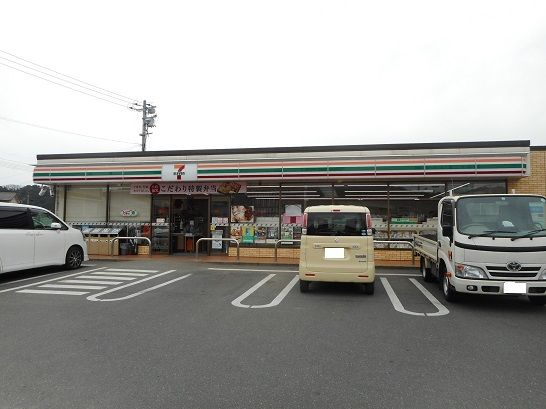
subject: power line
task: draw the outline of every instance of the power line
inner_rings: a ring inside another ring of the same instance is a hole
[[[141,144],[112,139],[93,136],[74,132],[66,131],[54,128],[52,128],[35,124],[17,120],[12,119],[0,116],[0,120],[2,120],[19,124],[38,128],[43,129],[50,131],[73,135],[94,139],[114,142],[127,144],[132,145],[139,145]]]
[[[123,95],[94,85],[78,79],[74,77],[64,74],[49,68],[17,56],[11,53],[1,50],[0,52],[11,56],[28,63],[47,70],[60,75],[67,78],[77,81],[81,83],[89,86],[106,92],[110,94],[115,95],[129,101],[133,102],[137,102],[137,100]],[[34,68],[29,67],[29,68],[43,73],[43,72]],[[17,62],[13,62],[16,64],[24,66],[24,65]],[[11,61],[4,57],[0,57],[9,61]],[[55,77],[50,74],[45,73],[43,74],[49,75]],[[68,82],[70,81],[62,80]]]
[[[128,108],[128,105],[121,104],[92,94],[67,86],[63,84],[59,83],[29,72],[16,68],[4,63],[0,62],[0,65],[3,65],[7,67],[21,72],[41,79],[49,82],[69,89],[89,96],[108,102],[117,105]]]
[[[128,103],[135,102],[133,101],[124,99],[114,96],[110,95],[107,93],[95,90],[92,88],[80,85],[75,82],[69,81],[57,76],[48,73],[26,65],[17,62],[4,57],[0,56],[0,58],[9,62],[13,64],[16,64],[22,67],[39,72],[40,73],[76,86],[108,97],[114,99]]]
[[[35,166],[24,162],[11,160],[6,158],[0,157],[0,160],[10,162],[17,164],[20,164],[28,166]]]

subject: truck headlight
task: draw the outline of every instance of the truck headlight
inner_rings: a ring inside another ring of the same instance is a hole
[[[455,273],[456,277],[462,278],[473,279],[488,279],[488,278],[484,270],[478,267],[468,265],[460,264],[455,264]]]
[[[539,277],[539,280],[546,280],[546,271],[545,269]]]

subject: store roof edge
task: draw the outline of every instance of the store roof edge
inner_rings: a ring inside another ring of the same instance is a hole
[[[238,154],[269,153],[325,152],[352,151],[404,150],[434,149],[472,148],[515,147],[529,147],[534,150],[541,147],[530,147],[530,140],[515,140],[511,141],[458,142],[423,143],[395,144],[353,145],[315,146],[281,147],[259,148],[245,148],[182,150],[169,150],[137,152],[114,152],[92,153],[50,154],[41,154],[37,155],[37,160],[61,159],[104,158],[137,157],[180,156],[215,155]]]

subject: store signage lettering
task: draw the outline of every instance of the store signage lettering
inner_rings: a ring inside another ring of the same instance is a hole
[[[162,183],[136,183],[131,185],[131,194],[184,194],[188,195],[205,194],[219,194],[242,193],[246,193],[246,184],[239,182],[227,182],[207,183],[203,182],[191,183]]]
[[[120,213],[121,216],[124,217],[135,217],[138,215],[138,211],[133,209],[123,209]]]

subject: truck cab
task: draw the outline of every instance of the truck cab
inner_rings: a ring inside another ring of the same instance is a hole
[[[445,298],[450,301],[456,298],[458,293],[489,294],[500,295],[514,294],[527,295],[532,303],[544,305],[546,300],[546,198],[538,195],[512,194],[450,196],[442,199],[438,206],[439,221],[437,231],[437,260],[432,269],[439,280]]]

